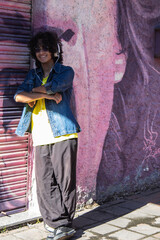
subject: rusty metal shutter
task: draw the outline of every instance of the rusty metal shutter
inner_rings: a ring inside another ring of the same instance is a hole
[[[21,138],[17,137],[14,133],[20,118],[22,109],[23,106],[14,102],[13,97],[18,85],[22,82],[29,68],[29,52],[27,48],[27,43],[31,35],[31,0],[0,0],[0,216],[17,212],[24,211],[27,207],[28,174],[28,134]]]

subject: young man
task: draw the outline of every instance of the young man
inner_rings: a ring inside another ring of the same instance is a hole
[[[26,131],[32,132],[33,145],[35,146],[35,150],[37,193],[40,210],[44,221],[45,227],[49,232],[47,240],[69,239],[75,232],[72,226],[72,221],[74,216],[76,204],[76,160],[78,131],[80,133],[80,127],[73,115],[69,105],[74,75],[74,70],[70,67],[62,65],[62,47],[56,33],[46,32],[39,32],[30,41],[29,46],[32,56],[36,61],[37,69],[30,70],[26,78],[17,91],[15,95],[15,101],[18,102],[26,103],[16,133],[18,136],[23,136]]]

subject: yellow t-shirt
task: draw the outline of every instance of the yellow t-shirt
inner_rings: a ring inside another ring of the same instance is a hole
[[[69,134],[57,137],[54,137],[53,134],[49,121],[46,109],[45,103],[45,99],[39,99],[41,100],[37,100],[37,102],[32,114],[31,123],[31,127],[33,143],[33,146],[36,146],[49,144],[63,141],[69,139],[78,138],[78,134],[77,133]],[[47,77],[43,79],[42,84],[43,85],[47,82],[47,78],[49,77]]]

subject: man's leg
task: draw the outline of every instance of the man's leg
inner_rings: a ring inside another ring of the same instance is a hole
[[[74,216],[76,207],[76,168],[77,148],[77,140],[79,139],[70,139],[57,143],[56,142],[54,146],[52,149],[52,155],[51,160],[52,158],[52,164],[54,169],[55,177],[61,193],[63,203],[68,216],[68,219],[71,223]]]
[[[36,147],[36,172],[37,188],[38,200],[41,213],[44,220],[49,226],[55,228],[64,225],[66,226],[71,223],[72,219],[74,215],[76,203],[76,163],[77,143],[77,139],[71,139],[59,143]]]
[[[51,162],[50,145],[43,145],[45,146],[40,146],[36,147],[35,157],[36,161],[35,168],[36,166],[36,175],[37,191],[37,195],[40,211],[44,221],[46,223],[51,227],[55,228],[62,224],[63,225],[68,224],[68,218],[66,210],[62,201],[62,198],[60,190],[55,178],[54,173],[53,167]]]

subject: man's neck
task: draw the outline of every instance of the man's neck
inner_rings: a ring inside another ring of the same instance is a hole
[[[44,77],[47,77],[50,73],[54,65],[54,63],[55,62],[51,61],[50,62],[42,64],[43,74],[44,72]]]

